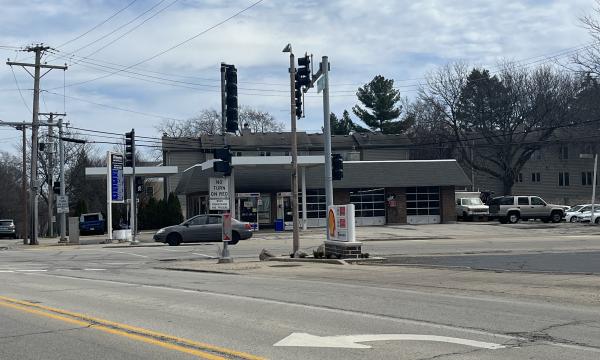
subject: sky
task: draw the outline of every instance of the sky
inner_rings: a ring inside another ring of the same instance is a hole
[[[290,129],[289,55],[281,51],[290,42],[296,55],[311,54],[317,64],[323,56],[328,56],[330,63],[331,112],[339,114],[357,104],[356,90],[378,74],[393,79],[402,96],[412,99],[427,74],[448,63],[459,61],[491,69],[504,60],[536,62],[589,43],[591,38],[578,19],[593,12],[595,0],[409,0],[315,0],[293,1],[271,0],[42,0],[16,1],[0,0],[3,18],[0,24],[0,55],[12,61],[33,63],[33,54],[20,50],[29,45],[41,43],[54,48],[43,57],[47,64],[68,66],[68,71],[52,70],[41,79],[40,112],[68,113],[66,119],[72,127],[123,134],[135,127],[136,134],[149,137],[161,137],[156,127],[166,120],[182,121],[196,115],[203,109],[220,109],[220,62],[234,64],[238,70],[239,103],[267,111]],[[0,68],[0,121],[31,121],[33,79],[24,68],[2,64]],[[305,117],[298,121],[298,130],[319,132],[323,124],[322,95],[311,89],[305,99]],[[0,150],[15,153],[20,133],[11,128],[0,126]],[[87,137],[93,141],[119,142],[115,138],[96,135]],[[72,130],[73,136],[93,134],[88,131]],[[112,144],[98,144],[100,153]]]

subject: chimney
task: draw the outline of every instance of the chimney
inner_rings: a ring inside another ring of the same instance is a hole
[[[250,128],[248,123],[244,123],[243,128],[241,130],[241,135],[248,135],[252,133],[251,129]]]

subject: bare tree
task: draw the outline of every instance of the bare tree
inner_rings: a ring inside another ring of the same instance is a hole
[[[572,58],[574,63],[579,66],[581,72],[593,75],[597,78],[600,74],[600,0],[596,0],[596,5],[593,9],[591,14],[584,16],[578,19],[586,30],[587,29],[592,39],[592,43],[584,47],[575,53]]]
[[[270,113],[253,108],[245,106],[241,107],[239,117],[240,123],[244,126],[248,125],[252,132],[256,133],[261,132],[278,132],[283,131],[285,125],[281,122],[278,122]]]
[[[182,137],[197,137],[201,135],[215,135],[221,133],[221,117],[220,113],[213,109],[205,109],[200,112],[199,115],[184,121],[170,120],[166,120],[156,127],[159,132],[164,135],[175,138]]]
[[[565,125],[570,121],[568,114],[575,97],[576,87],[571,75],[560,72],[549,66],[544,66],[530,70],[509,63],[500,64],[501,70],[498,75],[493,76],[485,69],[474,69],[467,74],[465,64],[449,65],[428,77],[427,86],[422,89],[420,99],[440,113],[445,125],[451,130],[457,151],[463,161],[474,168],[502,181],[505,194],[510,194],[517,175],[534,152],[540,147],[540,143],[548,140],[558,127]],[[478,147],[477,155],[472,162],[469,153],[474,141]]]

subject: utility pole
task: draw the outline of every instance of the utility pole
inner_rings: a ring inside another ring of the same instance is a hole
[[[22,210],[23,222],[21,232],[23,239],[23,244],[28,245],[28,227],[29,223],[28,219],[27,190],[27,172],[26,155],[27,151],[26,132],[26,127],[24,124],[16,128],[23,131],[22,132],[22,186],[21,190],[22,194]]]
[[[49,230],[49,236],[54,238],[54,224],[53,220],[54,210],[54,194],[53,190],[54,172],[54,138],[53,134],[54,122],[54,116],[67,116],[63,113],[59,114],[50,112],[51,113],[39,113],[38,115],[44,116],[48,116],[48,142],[46,150],[47,150],[48,174],[48,208]]]
[[[296,73],[295,64],[295,57],[290,43],[284,48],[283,52],[289,52],[290,56],[290,66],[289,70],[290,76],[290,92],[291,100],[290,104],[291,124],[291,136],[292,174],[292,191],[291,202],[292,210],[293,232],[293,254],[297,253],[299,249],[299,226],[298,221],[299,217],[298,208],[298,175],[297,152],[296,105],[295,96],[295,77]]]
[[[21,66],[31,75],[26,67],[34,67],[34,88],[32,114],[32,141],[31,164],[31,177],[30,181],[32,218],[31,219],[31,236],[30,245],[38,245],[38,197],[40,185],[37,172],[38,152],[38,140],[39,121],[38,117],[39,107],[40,81],[41,77],[48,73],[51,69],[59,69],[66,70],[68,66],[58,66],[41,64],[42,53],[51,48],[41,44],[28,47],[24,51],[35,53],[35,64],[25,63],[20,63],[8,61],[6,65],[14,65]],[[40,73],[42,68],[49,70],[42,76]]]
[[[64,165],[65,161],[64,146],[63,135],[64,137],[63,128],[63,120],[61,117],[58,121],[59,133],[59,162],[60,160],[59,169],[60,194],[63,198],[66,194],[66,187],[64,173]],[[60,238],[59,242],[67,243],[66,234],[66,215],[63,211],[60,214]]]

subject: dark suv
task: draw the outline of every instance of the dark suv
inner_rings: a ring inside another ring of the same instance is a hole
[[[0,237],[9,237],[15,239],[17,238],[14,222],[12,219],[0,219]]]
[[[561,221],[564,215],[564,211],[563,207],[546,203],[544,200],[537,196],[505,196],[493,198],[489,204],[490,217],[498,218],[501,223],[515,223],[522,219],[526,220],[531,219],[540,219],[544,222],[552,222],[556,223]]]

